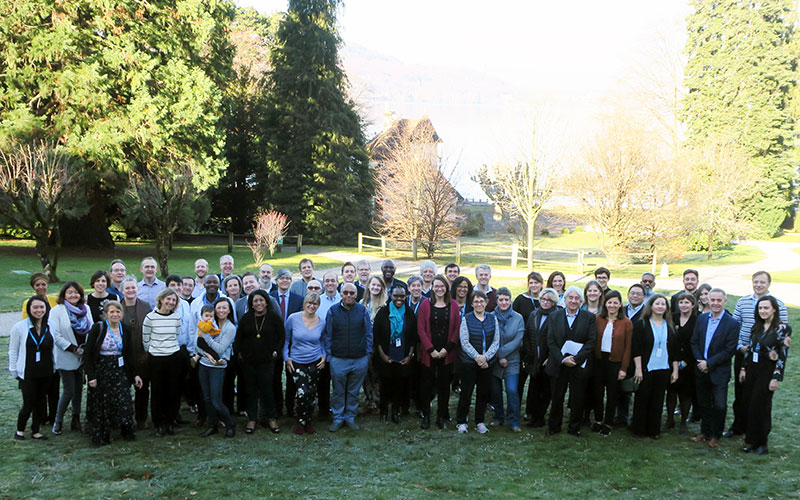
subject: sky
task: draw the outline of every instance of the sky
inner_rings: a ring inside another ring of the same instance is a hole
[[[345,44],[357,44],[409,65],[474,71],[500,79],[515,89],[513,100],[505,109],[477,111],[467,113],[440,109],[422,110],[430,115],[438,132],[446,140],[442,145],[444,156],[459,158],[466,170],[457,185],[471,196],[480,197],[482,193],[467,178],[482,164],[497,161],[509,149],[508,142],[525,142],[523,124],[531,113],[516,111],[529,108],[532,100],[558,113],[559,133],[566,144],[575,144],[597,125],[594,111],[605,98],[617,91],[636,66],[645,64],[651,46],[664,38],[679,51],[684,39],[684,20],[689,11],[688,0],[526,1],[495,0],[491,2],[471,0],[406,0],[402,3],[379,0],[347,0],[339,13],[340,33]],[[264,13],[287,10],[287,0],[236,0],[240,6],[251,6]],[[420,112],[420,107],[397,103],[394,110],[402,116]],[[478,146],[477,137],[487,143]],[[503,138],[506,144],[500,144],[495,138]]]

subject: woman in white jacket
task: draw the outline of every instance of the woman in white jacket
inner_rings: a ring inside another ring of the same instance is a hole
[[[52,309],[50,316],[50,327],[55,344],[55,367],[59,372],[61,376],[63,387],[52,431],[56,436],[62,433],[64,416],[68,406],[72,401],[72,413],[71,430],[81,432],[80,416],[82,397],[83,374],[81,368],[83,351],[87,336],[93,324],[91,312],[85,302],[84,290],[78,282],[69,281],[62,287],[57,300],[58,305]]]
[[[48,325],[48,316],[51,308],[46,300],[39,296],[33,296],[26,303],[27,318],[16,323],[11,329],[9,347],[9,370],[12,377],[18,380],[23,399],[23,405],[18,415],[17,428],[13,439],[23,440],[25,427],[28,419],[32,415],[32,439],[45,440],[46,436],[40,433],[40,426],[46,416],[47,395],[54,371],[54,341]]]

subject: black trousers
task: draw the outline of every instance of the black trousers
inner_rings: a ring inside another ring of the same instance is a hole
[[[618,379],[621,363],[609,361],[609,357],[608,353],[603,353],[600,360],[595,359],[591,381],[591,392],[593,400],[593,407],[596,421],[604,423],[606,425],[611,426],[615,417],[618,400],[619,385]],[[603,404],[605,398],[605,408]]]
[[[24,431],[28,418],[32,415],[32,422],[31,429],[33,434],[39,433],[41,424],[46,416],[48,392],[53,378],[49,376],[38,378],[33,378],[29,377],[23,380],[20,380],[18,384],[23,396],[23,404],[17,419],[17,431],[21,432]]]
[[[491,368],[480,369],[475,362],[462,362],[460,368],[461,390],[458,403],[456,416],[458,424],[466,424],[473,393],[476,392],[475,418],[476,425],[485,421],[485,412],[490,393],[491,375]]]
[[[538,426],[545,424],[545,417],[552,398],[552,386],[550,377],[542,367],[533,376],[529,385],[528,398],[532,405],[529,411],[531,424]]]
[[[190,367],[189,354],[185,347],[181,347],[179,352],[180,356],[178,383],[179,396],[173,401],[174,409],[172,410],[176,418],[176,420],[180,418],[180,408],[182,397],[187,386],[187,379]]]
[[[740,383],[738,375],[744,364],[744,354],[737,349],[734,358],[734,401],[732,407],[734,420],[729,429],[734,433],[743,434],[746,430],[746,426],[747,416],[749,409],[745,401],[745,383]]]
[[[317,395],[319,410],[319,416],[322,418],[327,418],[331,412],[330,398],[331,392],[331,379],[330,364],[326,363],[325,367],[321,370],[318,371]]]
[[[180,350],[168,356],[149,356],[152,398],[152,414],[153,422],[156,427],[162,427],[173,424],[177,415],[174,401],[180,397],[180,387],[181,357]]]
[[[134,399],[135,417],[137,424],[144,425],[148,417],[148,411],[150,404],[150,385],[151,385],[149,376],[142,376],[142,388],[135,388],[134,393]]]
[[[718,384],[712,383],[709,374],[701,372],[696,369],[697,394],[699,407],[701,416],[701,432],[705,437],[720,439],[723,433],[727,409],[727,399],[728,385],[729,381],[726,379],[724,383]]]
[[[520,368],[518,383],[518,393],[520,397],[520,405],[521,413],[530,416],[533,410],[535,394],[534,387],[533,378],[531,378],[529,368],[523,363]],[[528,379],[530,379],[528,386],[527,396],[525,396],[524,387],[525,389],[525,384]]]
[[[632,430],[635,435],[645,435],[653,437],[659,435],[661,430],[661,421],[666,391],[670,382],[670,369],[645,372],[635,396],[633,412]]]
[[[273,379],[275,362],[251,363],[244,360],[238,360],[248,393],[246,399],[248,420],[255,421],[259,420],[259,402],[262,402],[262,418],[268,420],[276,418],[276,402],[273,391]]]
[[[552,393],[551,406],[548,422],[549,431],[560,432],[562,427],[565,395],[568,387],[570,391],[570,400],[572,404],[568,426],[568,431],[574,433],[580,430],[583,414],[584,395],[586,388],[587,381],[584,373],[580,373],[580,367],[568,367],[561,365],[558,376],[551,378],[551,389]]]
[[[420,395],[419,407],[423,414],[430,417],[431,412],[430,407],[435,392],[437,399],[437,418],[450,419],[449,409],[450,387],[452,369],[452,365],[445,364],[445,359],[430,359],[430,366],[426,366],[420,363],[422,373],[419,393]]]
[[[389,405],[391,402],[392,412],[400,412],[403,408],[407,408],[409,403],[411,380],[411,373],[408,367],[403,366],[397,363],[392,363],[387,366],[380,367],[380,386],[379,407],[381,415],[388,415]]]
[[[47,397],[48,407],[46,421],[54,423],[57,411],[57,408],[60,395],[60,373],[56,370],[52,375]]]
[[[241,362],[236,355],[232,355],[225,369],[225,378],[223,386],[223,401],[231,415],[236,415],[240,412],[246,411],[247,405],[247,393],[246,381],[243,375],[240,364]]]
[[[746,420],[742,422],[746,433],[745,442],[753,447],[766,446],[768,442],[768,436],[771,430],[771,415],[773,392],[769,390],[769,386],[776,362],[764,358],[758,363],[748,363],[746,369],[747,378],[744,383],[743,404],[746,409]]]

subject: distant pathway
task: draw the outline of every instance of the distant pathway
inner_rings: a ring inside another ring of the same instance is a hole
[[[749,241],[745,244],[761,249],[766,255],[766,259],[748,264],[710,267],[696,266],[700,274],[701,282],[707,282],[716,287],[721,287],[731,294],[738,295],[745,295],[752,292],[750,276],[756,271],[764,269],[770,272],[787,271],[800,267],[800,255],[793,250],[800,247],[800,243],[759,241]],[[379,272],[383,258],[338,251],[309,250],[313,253],[343,262],[349,261],[354,263],[363,259],[370,262],[374,274]],[[774,282],[771,288],[772,293],[788,304],[800,306],[800,283],[786,283]],[[665,291],[672,291],[682,289],[682,267],[671,266],[670,271],[672,276],[668,278],[658,277],[656,288]],[[11,328],[22,317],[18,312],[0,313],[0,336],[8,336]],[[398,274],[407,274],[419,272],[419,263],[411,261],[394,259]],[[517,278],[523,281],[528,272],[523,269],[515,270],[497,269],[493,271],[493,277],[508,278]],[[619,286],[629,286],[639,280],[612,277],[611,284]],[[575,274],[567,274],[567,280],[574,282],[585,282],[590,278]],[[462,267],[462,274],[474,277],[474,267]],[[340,272],[340,267],[318,269],[318,274],[331,270]],[[437,262],[442,267],[445,262]]]

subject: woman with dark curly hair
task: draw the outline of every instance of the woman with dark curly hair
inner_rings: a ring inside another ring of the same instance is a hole
[[[81,369],[83,362],[84,347],[88,333],[93,325],[91,312],[85,302],[84,290],[79,283],[70,280],[62,287],[57,300],[58,304],[50,313],[50,326],[56,347],[55,352],[55,367],[60,373],[63,384],[63,390],[60,398],[52,431],[56,436],[62,433],[64,416],[68,406],[72,403],[72,413],[71,430],[81,432],[80,416],[82,399],[83,373]]]

